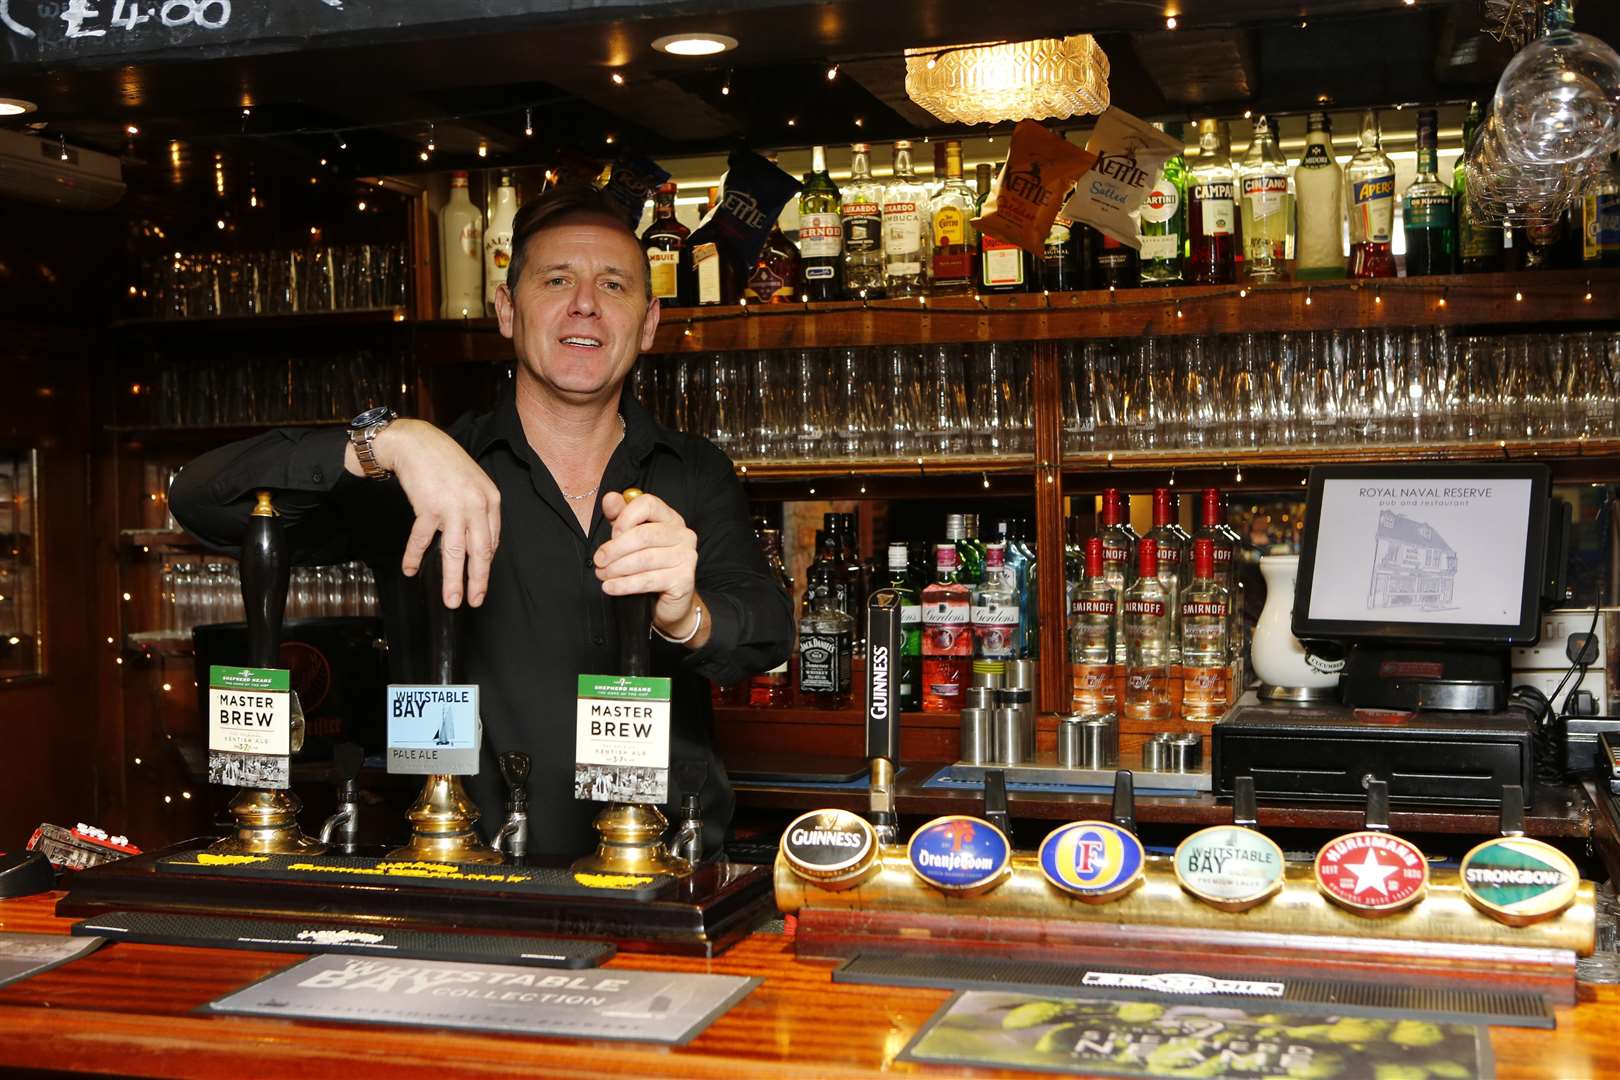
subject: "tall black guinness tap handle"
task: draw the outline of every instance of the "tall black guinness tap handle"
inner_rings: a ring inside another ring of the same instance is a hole
[[[651,675],[651,631],[654,596],[650,594],[636,594],[615,598],[615,606],[621,671],[622,675],[635,677]],[[634,487],[624,489],[623,496],[628,503],[643,493]]]
[[[424,556],[420,572],[428,616],[428,647],[429,667],[427,683],[435,685],[451,685],[457,683],[458,653],[458,635],[462,608],[447,608],[443,599],[443,569],[440,550],[440,541],[436,539]]]
[[[290,571],[284,525],[273,509],[270,491],[258,491],[256,505],[252,511],[240,553],[240,572],[247,628],[248,648],[247,664],[252,667],[273,668],[279,665],[279,650]]]
[[[893,590],[883,589],[872,594],[864,613],[868,645],[866,679],[866,758],[884,758],[897,763],[900,759],[900,656],[903,638],[901,596]]]

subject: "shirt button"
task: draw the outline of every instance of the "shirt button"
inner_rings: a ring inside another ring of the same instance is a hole
[[[604,635],[598,634],[593,637],[594,644],[598,646],[603,646],[605,643]]]
[[[311,476],[312,482],[319,484],[323,482],[324,478],[324,474],[322,469],[318,467],[312,468]]]

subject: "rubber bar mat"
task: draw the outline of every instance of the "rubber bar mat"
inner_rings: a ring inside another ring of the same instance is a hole
[[[302,953],[333,953],[575,969],[598,966],[616,954],[616,945],[602,942],[478,933],[453,933],[379,927],[361,923],[286,921],[141,912],[111,912],[74,924],[70,932],[76,936],[98,936],[112,941]]]
[[[384,880],[413,886],[525,893],[548,896],[645,901],[655,899],[674,884],[671,875],[577,874],[564,867],[522,867],[482,864],[432,863],[337,855],[221,855],[199,850],[160,859],[156,866],[163,872],[228,876],[305,882],[326,881],[343,884],[374,884]]]
[[[1455,988],[1415,987],[1304,979],[1231,979],[1180,972],[1152,972],[1134,969],[1098,968],[1048,962],[953,956],[893,956],[861,953],[833,972],[833,982],[954,989],[1025,989],[1072,997],[1164,1001],[1215,1006],[1223,1004],[1283,1012],[1399,1019],[1419,1018],[1443,1022],[1546,1028],[1556,1027],[1552,1010],[1544,998],[1538,994]]]

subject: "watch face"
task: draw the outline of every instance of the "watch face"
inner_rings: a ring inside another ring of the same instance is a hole
[[[355,417],[350,423],[350,427],[358,429],[368,427],[394,415],[391,409],[387,406],[379,406],[367,410]]]

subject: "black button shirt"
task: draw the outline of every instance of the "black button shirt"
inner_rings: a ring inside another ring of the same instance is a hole
[[[529,785],[530,853],[575,856],[595,847],[591,821],[600,806],[572,797],[577,675],[619,673],[615,606],[597,581],[591,556],[612,534],[597,502],[588,536],[524,434],[510,385],[492,412],[459,419],[448,431],[490,475],[501,493],[501,536],[483,606],[463,609],[460,677],[479,685],[483,736],[481,773],[466,784],[484,814],[479,826],[491,836],[502,818],[506,792],[495,763],[498,752],[526,750],[534,763]],[[670,806],[678,808],[682,792],[701,790],[707,847],[718,844],[734,803],[723,766],[711,750],[708,680],[731,682],[782,663],[792,644],[791,607],[755,543],[745,497],[728,458],[705,439],[664,429],[627,393],[620,399],[626,434],[606,466],[600,493],[636,486],[665,500],[698,536],[696,583],[711,624],[709,643],[696,651],[653,638],[653,673],[673,677]],[[390,646],[390,676],[397,682],[427,681],[426,620],[421,578],[404,578],[399,567],[414,515],[397,481],[359,480],[344,469],[345,430],[278,429],[211,451],[184,468],[171,487],[173,515],[205,544],[228,551],[239,547],[256,490],[271,489],[297,563],[321,564],[363,559],[375,573]]]

